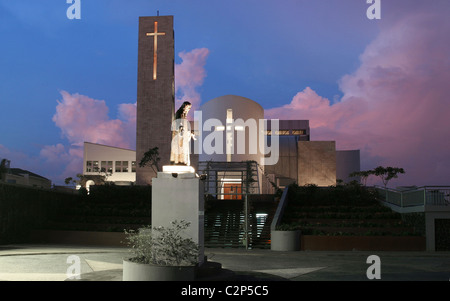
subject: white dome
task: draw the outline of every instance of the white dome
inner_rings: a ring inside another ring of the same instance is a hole
[[[260,128],[260,120],[264,120],[264,109],[256,102],[250,99],[244,97],[233,95],[225,95],[211,100],[204,104],[200,108],[203,127],[202,137],[203,151],[199,156],[199,161],[220,161],[224,162],[230,159],[230,151],[231,153],[231,161],[236,162],[251,160],[259,163],[263,162],[264,155],[259,148],[259,139],[264,137],[263,128]],[[211,145],[211,141],[214,141],[214,152],[208,151],[207,146]],[[216,145],[222,143],[222,152],[217,151],[220,147]],[[231,136],[233,144],[227,143],[227,136],[229,141]],[[227,121],[227,116],[232,118]],[[218,137],[223,137],[220,142]]]

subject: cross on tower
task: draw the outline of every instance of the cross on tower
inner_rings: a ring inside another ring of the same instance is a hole
[[[156,20],[154,23],[154,32],[152,33],[146,33],[146,36],[153,36],[154,38],[154,53],[153,72],[153,79],[156,80],[157,76],[157,40],[159,35],[163,36],[166,33],[158,32],[158,23]]]

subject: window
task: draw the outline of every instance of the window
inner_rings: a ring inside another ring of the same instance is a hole
[[[111,174],[113,170],[113,162],[111,161],[101,161],[101,170],[102,172],[106,172]]]
[[[289,130],[278,130],[280,131],[275,131],[275,135],[289,135]]]
[[[128,172],[128,167],[129,169],[128,165],[128,161],[122,161],[122,171],[124,172]]]
[[[292,131],[292,135],[304,135],[306,134],[306,130],[297,129],[293,129]]]
[[[136,172],[136,161],[132,161],[131,164],[132,168],[132,172]]]
[[[86,172],[98,172],[100,171],[99,166],[99,161],[86,161]]]
[[[115,172],[128,172],[128,161],[116,161],[115,164]]]
[[[99,172],[99,161],[93,161],[93,171],[95,172]]]

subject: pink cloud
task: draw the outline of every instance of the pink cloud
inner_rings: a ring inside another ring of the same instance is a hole
[[[61,130],[62,136],[70,142],[70,146],[65,146],[61,143],[54,145],[47,145],[42,148],[39,155],[39,160],[44,162],[46,174],[50,174],[52,178],[57,180],[58,184],[62,184],[63,180],[68,177],[73,177],[82,172],[83,148],[83,142],[90,142],[125,148],[134,149],[135,141],[136,104],[120,104],[118,110],[119,119],[110,119],[108,115],[109,110],[104,100],[96,100],[89,97],[75,93],[71,94],[65,91],[61,91],[62,100],[58,101],[56,108],[56,112],[52,119]]]
[[[56,113],[53,117],[53,121],[61,130],[63,136],[69,140],[72,144],[81,146],[84,141],[89,142],[109,145],[119,147],[130,148],[129,140],[123,126],[124,122],[118,119],[110,119],[108,115],[108,108],[104,100],[96,100],[80,94],[70,94],[65,91],[61,91],[62,101],[58,101],[56,109]]]
[[[38,158],[36,157],[30,156],[20,151],[12,149],[10,149],[5,146],[0,144],[0,157],[1,159],[5,158],[11,161],[11,167],[24,168],[24,169],[29,167],[30,171],[36,170],[40,167],[41,163],[40,163]]]
[[[44,161],[43,166],[45,166],[45,173],[50,174],[53,180],[57,180],[58,184],[62,184],[64,179],[68,177],[75,178],[78,173],[81,173],[82,164],[83,160],[83,151],[81,147],[73,146],[66,148],[63,144],[59,144],[53,145],[44,146],[40,153],[40,162]]]
[[[55,145],[44,146],[40,152],[40,160],[45,162],[46,170],[55,175],[60,182],[67,177],[73,177],[82,171],[83,147],[83,142],[90,142],[125,148],[134,149],[136,141],[136,103],[126,103],[118,105],[118,119],[111,119],[108,115],[109,109],[104,100],[97,100],[77,93],[71,94],[66,91],[61,91],[62,98],[56,106],[56,112],[52,119],[61,130],[62,136],[69,141],[71,145],[67,147],[60,143]],[[182,52],[178,55],[183,59],[182,63],[176,65],[176,91],[180,96],[177,100],[178,107],[183,101],[190,101],[193,105],[193,109],[198,108],[201,101],[200,94],[195,90],[202,85],[206,74],[204,67],[209,51],[205,48],[193,50],[189,52]]]
[[[182,60],[181,64],[176,64],[175,69],[175,76],[176,94],[177,94],[175,106],[176,106],[175,111],[179,108],[183,102],[188,101],[192,104],[192,112],[200,107],[201,99],[200,93],[196,89],[201,86],[206,76],[206,71],[204,67],[206,63],[206,60],[209,54],[209,50],[206,48],[198,48],[200,49],[195,49],[189,52],[180,52],[179,56]]]
[[[378,37],[368,46],[360,57],[361,65],[354,73],[342,77],[339,83],[343,96],[340,102],[331,105],[329,100],[320,96],[309,87],[295,95],[290,103],[281,107],[266,110],[266,118],[295,119],[310,119],[312,140],[336,140],[338,149],[361,149],[363,169],[374,168],[377,164],[404,167],[407,173],[394,181],[396,185],[446,185],[450,184],[450,132],[449,128],[450,88],[450,23],[446,14],[436,10],[435,12],[419,13],[405,16],[383,27]]]
[[[77,150],[67,149],[64,145],[59,143],[60,144],[44,146],[38,155],[30,155],[20,151],[10,149],[0,144],[0,158],[6,158],[11,161],[11,167],[25,169],[38,174],[51,180],[55,183],[59,185],[64,183],[64,179],[68,177],[74,177],[81,171],[82,161],[82,149],[78,148]]]
[[[120,104],[118,108],[118,117],[123,123],[123,129],[125,134],[123,138],[130,147],[131,149],[135,149],[136,141],[136,113],[137,103],[132,104],[130,103],[126,103],[124,104]]]

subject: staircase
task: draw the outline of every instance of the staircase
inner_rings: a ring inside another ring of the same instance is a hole
[[[277,205],[273,200],[273,196],[268,196],[265,201],[259,196],[258,200],[251,197],[248,218],[248,243],[246,240],[244,204],[244,200],[216,200],[207,202],[207,208],[205,211],[205,247],[216,248],[247,248],[251,249],[260,248],[270,248],[270,227]]]

